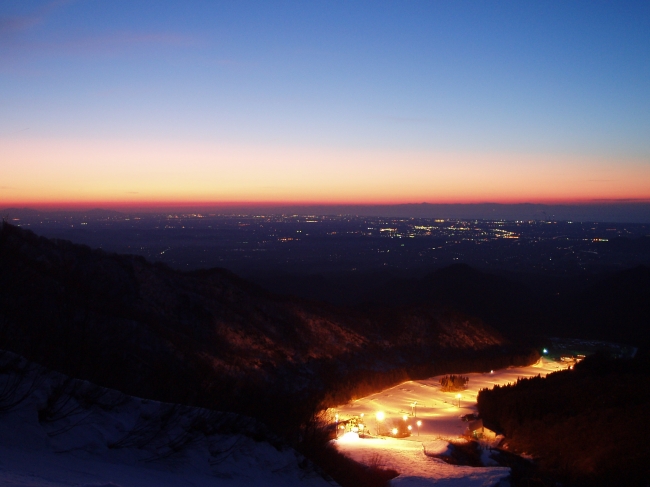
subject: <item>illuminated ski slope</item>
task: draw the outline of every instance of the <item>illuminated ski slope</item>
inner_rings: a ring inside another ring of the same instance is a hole
[[[461,374],[469,378],[468,387],[461,392],[441,392],[439,381],[441,375],[424,380],[409,381],[330,411],[332,415],[338,414],[339,427],[349,419],[357,417],[364,426],[364,431],[369,434],[361,438],[355,432],[348,432],[335,441],[337,448],[356,460],[367,464],[380,462],[383,466],[397,470],[401,474],[392,481],[392,485],[417,486],[437,485],[454,486],[491,486],[509,475],[509,469],[502,467],[476,467],[454,466],[427,455],[444,452],[448,446],[448,442],[462,435],[467,425],[459,417],[477,411],[476,402],[478,390],[517,381],[521,377],[544,376],[567,366],[543,357],[533,366],[509,368],[488,373],[477,373]],[[402,439],[393,437],[390,431],[404,421],[412,427],[412,436]],[[492,463],[487,452],[483,457],[486,465]],[[486,445],[495,439],[488,431]],[[378,431],[383,435],[377,436]]]

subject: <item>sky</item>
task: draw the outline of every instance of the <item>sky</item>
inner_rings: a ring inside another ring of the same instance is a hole
[[[219,203],[382,204],[419,203],[567,203],[650,202],[650,2],[530,1],[241,1],[1,0],[0,5],[0,207],[130,207]]]

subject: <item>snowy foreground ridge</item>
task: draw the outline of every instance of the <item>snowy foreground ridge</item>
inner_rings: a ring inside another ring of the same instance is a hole
[[[299,467],[300,457],[292,448],[278,449],[268,442],[252,440],[246,433],[253,435],[260,426],[249,419],[237,415],[143,400],[44,370],[10,353],[0,352],[0,485],[32,487],[141,487],[202,486],[246,487],[259,486],[282,487],[324,487],[332,485],[314,472]]]
[[[266,434],[254,420],[237,415],[144,400],[48,371],[10,353],[0,351],[0,485],[31,487],[157,487],[190,486],[242,487],[257,486],[282,487],[325,487],[337,484],[325,480],[312,470],[299,467],[303,458],[291,448],[277,448],[269,435],[269,441],[253,440]],[[476,411],[476,395],[481,388],[515,381],[519,377],[543,375],[561,368],[558,363],[542,359],[532,367],[506,369],[489,374],[469,374],[469,388],[462,392],[460,408],[455,393],[442,393],[437,378],[408,382],[356,401],[336,410],[341,421],[363,414],[372,438],[361,438],[353,432],[335,440],[336,447],[359,462],[394,468],[401,474],[390,482],[395,486],[494,486],[509,475],[509,469],[501,467],[473,467],[453,466],[431,456],[447,450],[449,440],[458,438],[466,424],[458,416]],[[376,430],[403,419],[404,414],[413,425],[420,419],[421,425],[410,438],[400,439],[376,435]],[[374,420],[379,410],[386,414],[382,423]],[[484,464],[490,465],[489,451],[485,451]]]
[[[482,456],[484,467],[454,466],[431,456],[447,452],[450,440],[457,440],[463,433],[468,424],[459,418],[463,415],[477,412],[476,399],[480,389],[516,382],[518,378],[546,375],[566,366],[554,361],[543,358],[530,367],[515,367],[492,372],[463,374],[469,378],[468,387],[461,392],[441,392],[439,382],[440,376],[424,380],[408,381],[391,388],[355,401],[329,412],[332,417],[338,414],[339,424],[344,425],[342,432],[350,428],[345,426],[350,419],[360,421],[368,434],[361,438],[355,432],[348,432],[333,441],[338,449],[355,460],[367,464],[377,464],[399,471],[400,475],[391,481],[391,485],[414,487],[438,486],[453,487],[459,486],[480,487],[494,486],[508,477],[510,473],[510,468],[494,466],[495,462],[490,457],[490,444],[500,440],[488,431],[482,443],[486,449]],[[405,422],[412,426],[412,436],[404,438],[391,437],[390,430],[401,422]]]

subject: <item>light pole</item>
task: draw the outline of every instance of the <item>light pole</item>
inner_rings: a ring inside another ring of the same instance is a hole
[[[422,423],[422,421],[418,420],[416,424],[417,424],[417,429],[418,435],[419,437],[419,429]]]
[[[379,423],[380,423],[384,420],[385,416],[384,412],[382,411],[378,411],[375,416],[376,418],[376,424],[377,436],[380,436]]]
[[[417,411],[416,407],[417,405],[417,401],[414,401],[411,405],[412,409],[412,413],[414,417],[417,417]]]
[[[460,403],[461,395],[459,392],[456,396],[458,400],[458,408],[460,408]]]

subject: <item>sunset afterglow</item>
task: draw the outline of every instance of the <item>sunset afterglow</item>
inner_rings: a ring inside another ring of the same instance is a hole
[[[556,155],[449,153],[266,147],[259,148],[200,143],[41,140],[37,145],[31,139],[2,143],[2,151],[13,163],[3,177],[12,184],[3,190],[9,204],[28,205],[34,203],[49,205],[53,204],[122,206],[129,205],[236,203],[323,203],[382,204],[415,202],[452,203],[502,202],[585,203],[606,200],[650,200],[650,167],[641,160],[615,161],[604,159]]]

